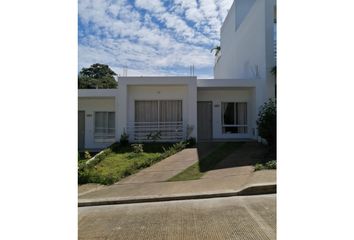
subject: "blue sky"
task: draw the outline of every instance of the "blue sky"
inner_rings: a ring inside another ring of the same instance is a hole
[[[213,78],[214,55],[209,50],[220,43],[220,28],[225,18],[233,0],[171,0],[167,1],[159,0],[78,0],[79,14],[78,25],[79,33],[79,70],[83,67],[87,67],[96,62],[107,64],[118,74],[123,74],[123,66],[128,66],[128,76],[189,75],[189,66],[194,64],[196,75],[201,78]]]

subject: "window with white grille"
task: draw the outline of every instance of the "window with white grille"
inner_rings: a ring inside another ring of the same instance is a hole
[[[182,112],[182,100],[136,100],[135,103],[135,117],[134,122],[128,123],[128,134],[130,134],[134,140],[139,141],[153,141],[157,140],[162,141],[175,141],[182,140],[184,136],[183,119]]]

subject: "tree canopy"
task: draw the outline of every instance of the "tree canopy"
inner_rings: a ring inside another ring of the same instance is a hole
[[[88,68],[82,68],[79,74],[78,79],[78,88],[81,89],[95,89],[97,88],[102,89],[106,89],[117,88],[117,82],[113,76],[117,75],[114,71],[110,69],[108,65],[97,63],[92,65]]]
[[[258,114],[257,125],[258,130],[261,137],[267,140],[268,144],[275,149],[276,145],[276,100],[270,99],[262,105]]]

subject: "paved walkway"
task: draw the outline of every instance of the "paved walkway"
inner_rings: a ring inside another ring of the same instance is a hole
[[[212,144],[203,144],[195,148],[185,149],[155,164],[148,168],[142,170],[137,173],[127,177],[115,183],[119,185],[143,183],[163,182],[167,180],[181,172],[190,166],[198,162],[202,158],[207,155],[221,144]]]

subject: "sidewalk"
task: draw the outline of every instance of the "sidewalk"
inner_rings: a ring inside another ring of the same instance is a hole
[[[258,186],[262,188],[262,186],[268,188],[276,184],[276,170],[264,170],[262,171],[253,172],[250,176],[246,178],[242,176],[230,176],[218,178],[193,180],[193,181],[164,182],[128,184],[121,185],[117,184],[103,189],[85,194],[79,197],[79,206],[92,205],[101,205],[100,203],[105,202],[108,204],[109,202],[116,203],[123,202],[127,203],[132,202],[142,202],[157,199],[160,201],[177,199],[189,199],[194,196],[201,197],[201,195],[212,196],[210,195],[223,196],[219,194],[234,195],[239,195],[240,190],[250,187]]]

